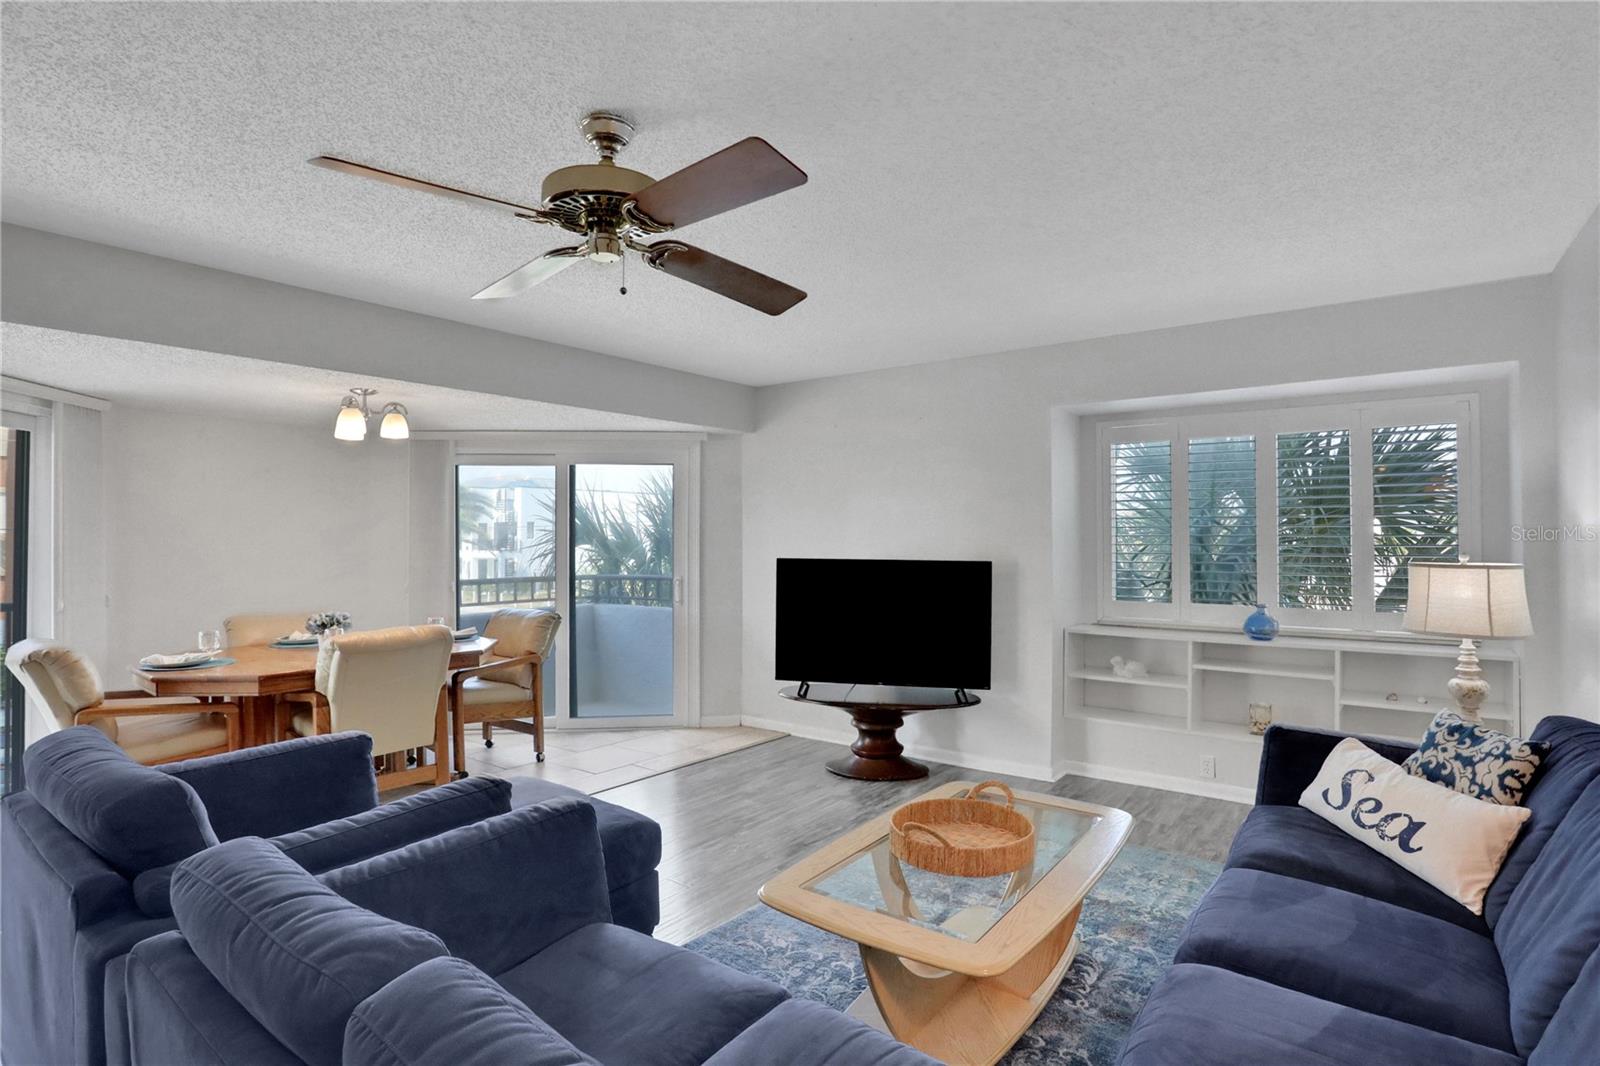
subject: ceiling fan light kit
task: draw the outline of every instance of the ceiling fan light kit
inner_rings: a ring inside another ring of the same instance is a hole
[[[580,131],[598,155],[598,162],[558,168],[542,180],[540,206],[522,205],[326,155],[309,160],[313,165],[502,210],[525,221],[557,227],[584,236],[583,243],[550,250],[475,293],[473,299],[500,299],[517,295],[585,259],[602,263],[620,262],[631,250],[649,266],[774,316],[803,301],[807,293],[763,274],[677,240],[646,240],[804,184],[808,176],[764,140],[752,136],[657,181],[641,172],[616,165],[615,159],[634,137],[635,129],[624,117],[608,112],[593,112],[581,120]]]
[[[368,401],[379,390],[362,387],[351,387],[350,394],[342,399],[335,423],[334,435],[337,440],[356,442],[366,439],[371,416]],[[381,438],[391,440],[409,440],[408,410],[403,403],[389,401],[380,411],[381,418],[379,432]]]

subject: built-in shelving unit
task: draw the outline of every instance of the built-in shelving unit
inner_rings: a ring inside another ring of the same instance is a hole
[[[1284,636],[1269,642],[1255,642],[1242,634],[1171,628],[1091,624],[1066,629],[1064,713],[1075,717],[1188,734],[1259,743],[1249,729],[1248,704],[1271,703],[1274,721],[1415,741],[1438,710],[1454,706],[1444,686],[1454,670],[1455,644],[1417,640],[1386,640],[1331,636]],[[1520,734],[1520,675],[1516,651],[1489,644],[1479,654],[1493,693],[1481,712],[1489,725]],[[1118,677],[1109,663],[1113,656],[1143,662],[1148,672],[1144,677]]]

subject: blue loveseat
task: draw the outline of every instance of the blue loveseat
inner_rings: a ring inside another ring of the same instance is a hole
[[[311,1066],[506,1066],[936,1066],[933,1061],[837,1011],[789,999],[782,988],[613,923],[595,811],[584,799],[558,798],[455,830],[315,878],[263,840],[232,840],[181,863],[170,892],[179,928],[135,946],[125,972],[130,1038],[135,1063]]]
[[[168,894],[176,863],[222,841],[248,836],[272,838],[273,846],[306,870],[320,873],[511,809],[511,786],[492,778],[470,778],[379,806],[369,738],[356,732],[306,738],[152,768],[134,763],[101,731],[84,725],[52,734],[31,745],[23,757],[27,790],[6,797],[0,810],[0,855],[5,881],[0,907],[0,969],[3,975],[0,1057],[7,1065],[120,1063],[127,1061],[123,971],[128,950],[143,939],[176,928]],[[608,885],[618,918],[648,932],[657,920],[656,864],[660,855],[660,828],[648,818],[595,801],[604,822]],[[535,795],[573,792],[537,782]]]
[[[1296,803],[1341,734],[1275,726],[1266,733],[1255,805],[1235,838],[1224,871],[1193,914],[1180,939],[1173,967],[1152,990],[1124,1045],[1119,1066],[1347,1066],[1572,1066],[1600,1061],[1600,724],[1560,716],[1545,718],[1531,736],[1552,746],[1524,802],[1532,813],[1489,890],[1481,917]],[[1412,747],[1363,738],[1373,748],[1396,762]]]

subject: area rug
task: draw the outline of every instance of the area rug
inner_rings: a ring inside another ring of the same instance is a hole
[[[1220,871],[1220,865],[1130,844],[1090,895],[1079,923],[1080,950],[1052,1001],[1001,1064],[1007,1066],[1111,1066],[1146,995],[1170,963],[1183,925]],[[691,942],[688,947],[733,968],[777,982],[797,997],[812,998],[844,1011],[867,986],[855,944],[758,905]]]

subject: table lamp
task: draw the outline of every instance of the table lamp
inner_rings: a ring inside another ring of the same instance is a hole
[[[1490,690],[1478,660],[1476,640],[1483,638],[1517,638],[1533,634],[1522,565],[1517,564],[1469,562],[1464,556],[1459,562],[1410,563],[1408,579],[1408,600],[1404,623],[1406,631],[1461,637],[1456,673],[1446,686],[1464,719],[1481,723],[1480,708]]]

